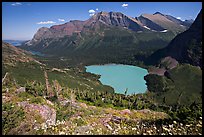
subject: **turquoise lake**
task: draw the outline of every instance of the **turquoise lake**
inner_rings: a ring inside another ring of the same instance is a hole
[[[120,93],[124,94],[126,89],[127,89],[127,94],[130,94],[128,95],[135,93],[135,94],[140,93],[145,93],[147,89],[146,82],[144,79],[144,76],[148,74],[148,71],[145,69],[138,67],[129,65],[113,64],[109,64],[105,65],[96,65],[86,66],[86,72],[88,72],[96,74],[101,75],[100,80],[102,84],[111,86],[112,87],[113,87],[116,93]]]

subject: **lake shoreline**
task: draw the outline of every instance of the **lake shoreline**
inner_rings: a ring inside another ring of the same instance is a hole
[[[110,86],[114,89],[115,93],[122,94],[124,94],[125,90],[129,91],[129,93],[127,95],[137,94],[146,93],[147,89],[146,82],[144,79],[144,76],[148,75],[148,70],[137,66],[122,64],[108,63],[110,64],[99,65],[95,65],[85,66],[86,70],[86,72],[101,76],[99,79],[99,80],[103,85],[107,85]],[[137,93],[136,91],[135,93],[135,89],[138,89]],[[126,74],[123,73],[126,71]]]

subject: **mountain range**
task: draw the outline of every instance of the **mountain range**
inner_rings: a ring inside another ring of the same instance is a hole
[[[32,40],[26,42],[19,47],[24,49],[29,50],[39,51],[43,53],[56,55],[61,56],[80,55],[90,53],[103,58],[101,54],[103,53],[116,56],[124,54],[134,56],[140,54],[146,56],[155,51],[166,46],[176,35],[188,29],[192,22],[190,20],[182,21],[174,17],[169,15],[165,15],[159,12],[152,14],[143,14],[138,17],[130,17],[119,12],[98,12],[87,20],[83,21],[73,20],[64,24],[51,26],[50,28],[43,27],[38,30],[34,36]],[[113,50],[118,53],[117,54],[113,53]],[[139,53],[137,53],[141,50],[145,50]]]
[[[64,24],[58,25],[53,26],[49,28],[44,27],[40,28],[29,43],[26,44],[30,45],[34,44],[37,42],[42,39],[53,38],[58,38],[66,36],[70,36],[74,33],[79,33],[85,31],[85,32],[90,30],[88,29],[96,29],[96,30],[100,29],[100,26],[112,27],[115,26],[127,29],[138,32],[143,31],[148,31],[164,32],[168,31],[179,32],[183,31],[188,28],[191,24],[191,22],[187,21],[182,21],[174,17],[169,15],[165,15],[159,12],[154,13],[153,15],[149,14],[142,14],[141,16],[133,18],[125,15],[119,12],[99,12],[91,17],[91,18],[85,21],[73,20]]]

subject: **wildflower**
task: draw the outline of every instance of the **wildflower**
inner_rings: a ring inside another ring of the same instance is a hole
[[[170,130],[164,127],[162,127],[165,131],[169,131]]]
[[[56,128],[52,127],[52,131],[53,130]]]
[[[136,128],[132,128],[132,130],[136,130]]]
[[[171,128],[173,128],[173,124],[168,126]]]
[[[175,124],[177,124],[177,122],[175,121],[172,122]]]
[[[58,135],[64,135],[66,133],[62,131],[58,133],[60,134]]]
[[[37,130],[37,126],[35,126],[34,129]]]
[[[151,134],[151,131],[147,131],[148,134]]]
[[[113,131],[113,134],[117,134],[117,132]]]
[[[202,125],[202,121],[198,121],[200,122],[198,123]]]
[[[195,125],[198,127],[202,127],[203,126],[199,124]]]
[[[181,131],[181,129],[179,128],[176,130]]]

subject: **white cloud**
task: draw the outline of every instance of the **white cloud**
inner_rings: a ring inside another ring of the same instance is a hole
[[[94,15],[96,11],[92,9],[88,11],[90,16],[93,16]]]
[[[62,22],[66,21],[63,19],[58,19],[58,21]]]
[[[96,8],[96,11],[98,11],[98,8]]]
[[[13,6],[19,6],[23,4],[19,2],[15,2],[15,3],[10,4]]]
[[[95,10],[92,9],[88,11],[90,14],[93,13],[95,13]]]
[[[177,17],[177,19],[181,20],[181,17]]]
[[[124,4],[126,3],[122,4],[122,7],[127,8],[128,6],[128,4]]]
[[[41,22],[43,21],[36,23],[38,24],[55,24],[57,22],[49,21]]]

